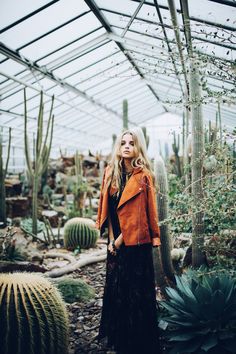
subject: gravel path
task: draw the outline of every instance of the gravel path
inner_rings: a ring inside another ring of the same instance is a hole
[[[102,302],[103,291],[105,280],[106,262],[102,261],[82,268],[73,273],[73,278],[79,278],[84,280],[95,289],[95,298],[89,302],[85,303],[75,303],[67,305],[69,313],[70,325],[70,337],[69,354],[105,354],[107,350],[104,345],[103,345],[96,340],[101,316]]]

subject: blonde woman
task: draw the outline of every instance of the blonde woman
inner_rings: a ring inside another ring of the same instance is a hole
[[[103,234],[105,227],[108,227],[108,246],[106,280],[104,291],[102,314],[98,338],[107,338],[107,343],[109,347],[121,354],[156,354],[160,353],[158,335],[154,275],[152,253],[152,247],[160,246],[160,237],[155,196],[154,180],[149,161],[147,157],[145,140],[141,128],[124,131],[117,139],[111,160],[104,172],[97,221],[97,226]]]

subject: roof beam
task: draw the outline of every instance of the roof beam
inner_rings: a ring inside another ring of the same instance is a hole
[[[85,0],[86,3],[93,12],[94,14],[102,24],[108,33],[109,34],[113,34],[112,28],[100,11],[94,0]],[[134,61],[130,55],[129,54],[125,52],[125,48],[123,46],[120,42],[116,42],[116,43],[120,49],[122,51],[141,78],[144,78],[143,74],[141,72],[138,67],[134,62]],[[158,101],[160,101],[159,97],[158,96],[151,86],[148,84],[146,84],[150,91],[151,91]],[[163,108],[166,110],[164,111],[168,111],[166,107],[163,104]]]
[[[45,91],[38,89],[34,86],[24,82],[23,81],[18,79],[13,76],[6,74],[0,71],[0,75],[2,75],[9,78],[14,81],[18,82],[20,84],[26,87],[28,87],[35,91],[40,93],[42,91],[46,96],[51,98],[52,96]],[[70,107],[76,111],[78,111],[87,114],[87,115],[97,119],[98,120],[102,121],[104,123],[105,121],[106,125],[108,122],[103,120],[100,116],[97,116],[89,112],[87,112],[68,102],[68,100],[65,101],[57,97],[56,95],[55,99],[60,102]],[[109,125],[117,127],[117,125],[111,122],[109,122]],[[122,120],[123,119],[122,116],[115,115]],[[99,106],[99,108],[103,108],[101,107]],[[110,111],[112,110],[107,111],[110,112]]]
[[[89,96],[84,92],[73,86],[64,80],[54,75],[52,71],[47,70],[45,67],[41,67],[28,59],[24,57],[17,52],[4,45],[3,43],[0,43],[0,53],[1,53],[25,66],[30,70],[32,70],[40,73],[51,80],[51,81],[55,82],[59,85],[66,88],[70,91],[75,93],[79,96],[90,102],[93,105],[103,109],[108,112],[118,117],[119,119],[123,119],[121,115],[106,106],[101,103],[96,101],[93,97]],[[4,73],[1,75],[5,75]],[[15,80],[16,81],[14,77],[13,80]]]
[[[59,1],[60,0],[54,0],[45,5],[32,12],[16,21],[13,23],[0,30],[0,34],[1,34],[13,27],[24,21],[38,13],[42,11],[48,7]]]
[[[190,16],[190,20],[206,24],[216,27],[223,28],[230,31],[235,31],[235,28],[230,26],[224,25],[219,23],[213,22],[199,18],[193,17],[195,16]],[[145,0],[144,5],[152,6],[155,6],[154,3],[147,1],[146,2]],[[165,10],[169,10],[169,6],[159,5],[160,8]],[[176,11],[181,14],[181,10],[177,9]],[[139,2],[139,0],[133,0],[131,1],[138,2]],[[218,0],[220,1],[222,0]],[[215,0],[212,0],[213,1]]]

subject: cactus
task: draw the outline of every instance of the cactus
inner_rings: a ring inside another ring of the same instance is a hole
[[[78,154],[78,151],[76,151],[75,158],[75,170],[76,180],[74,196],[74,210],[78,210],[79,216],[83,216],[84,210],[84,206],[85,202],[86,194],[88,190],[88,185],[86,179],[83,178],[83,172],[82,159],[81,155]]]
[[[64,354],[68,353],[68,321],[64,303],[57,289],[47,280],[42,275],[27,273],[15,273],[11,274],[1,274],[0,285],[0,310],[1,322],[0,343],[1,353],[6,354]]]
[[[88,248],[93,247],[96,243],[98,237],[98,233],[97,229],[95,229],[94,223],[92,220],[84,218],[78,218],[76,217],[71,219],[65,224],[64,233],[64,246],[68,249],[73,250],[79,247],[80,248]]]
[[[0,134],[0,223],[1,221],[3,227],[7,226],[6,225],[6,199],[5,201],[6,196],[5,183],[5,179],[7,171],[10,154],[11,138],[11,128],[9,128],[9,135],[8,146],[6,162],[5,167],[4,169],[3,162],[3,158],[2,154],[3,150],[2,143],[2,134]]]
[[[177,176],[179,177],[183,176],[182,175],[180,160],[179,155],[180,139],[179,134],[178,137],[178,141],[176,141],[176,137],[175,130],[173,134],[174,138],[174,141],[172,145],[172,148],[175,155],[176,167]]]
[[[203,251],[202,252],[204,241],[204,221],[203,214],[200,203],[202,202],[203,198],[202,173],[203,165],[204,138],[202,109],[201,100],[201,90],[199,74],[199,70],[194,59],[191,59],[190,74],[190,94],[192,118],[191,122],[192,124],[192,162],[191,160],[192,168],[192,190],[193,202],[198,211],[192,215],[192,227],[193,231],[192,236],[192,264],[195,268],[205,263],[205,257]]]
[[[113,150],[117,137],[117,135],[116,134],[112,134],[112,150]]]
[[[148,134],[147,136],[147,131],[145,126],[142,127],[143,134],[145,138],[147,148],[148,150],[149,143],[149,139],[150,141]]]
[[[44,112],[43,93],[41,90],[39,111],[37,125],[37,132],[36,143],[34,144],[33,153],[35,157],[34,166],[33,169],[30,153],[28,141],[27,130],[27,104],[26,91],[24,88],[24,139],[26,160],[27,166],[31,180],[33,181],[32,194],[32,211],[33,227],[32,231],[34,235],[37,235],[37,208],[38,202],[37,202],[39,182],[40,179],[47,167],[51,148],[53,133],[54,117],[52,114],[54,99],[54,95],[52,98],[50,112],[47,127],[46,134],[43,142],[43,118]]]
[[[168,202],[167,198],[168,194],[168,185],[166,169],[164,163],[163,159],[159,156],[155,159],[154,170],[158,186],[157,201],[159,220],[160,222],[165,221],[168,217]],[[170,232],[169,231],[169,224],[164,224],[160,226],[161,248],[161,258],[164,272],[168,278],[173,281],[174,279],[174,271],[172,263],[171,254],[172,245]]]
[[[123,100],[123,130],[127,130],[128,128],[128,102],[125,98],[125,100]]]

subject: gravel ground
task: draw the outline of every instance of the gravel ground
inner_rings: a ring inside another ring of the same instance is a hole
[[[67,305],[69,313],[70,325],[70,335],[69,354],[103,354],[107,353],[107,348],[96,340],[98,332],[101,315],[103,290],[105,279],[105,262],[99,262],[82,268],[73,273],[73,278],[79,278],[84,280],[95,289],[95,298],[87,303],[75,303]]]

